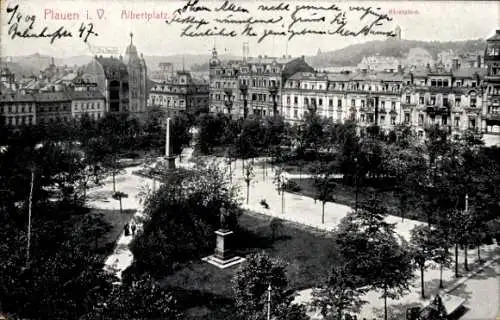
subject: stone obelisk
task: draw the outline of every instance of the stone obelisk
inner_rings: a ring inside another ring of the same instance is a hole
[[[175,159],[176,157],[171,155],[170,152],[170,118],[167,118],[166,129],[166,145],[165,156],[167,168],[168,170],[172,170],[175,169]]]

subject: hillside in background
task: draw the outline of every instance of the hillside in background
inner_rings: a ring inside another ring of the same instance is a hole
[[[307,62],[316,68],[322,68],[344,66],[355,66],[366,56],[380,55],[383,56],[391,56],[399,58],[405,58],[411,48],[419,47],[425,49],[436,59],[438,52],[452,50],[458,54],[476,51],[483,51],[487,42],[483,40],[453,41],[447,42],[432,42],[409,40],[386,40],[384,41],[372,41],[349,46],[338,50],[319,53],[318,55],[305,57]],[[210,58],[210,54],[189,54],[179,55],[153,56],[144,55],[149,70],[155,70],[159,69],[158,65],[162,62],[168,62],[173,63],[176,70],[181,70],[184,64],[185,70],[200,71],[208,71],[208,62]],[[18,76],[32,74],[36,74],[50,65],[52,57],[36,53],[28,56],[23,56],[11,57],[8,63],[3,58],[2,65],[8,67]],[[82,55],[64,58],[55,58],[55,65],[60,66],[68,65],[68,67],[84,65],[91,61],[92,55]],[[241,57],[230,55],[221,55],[220,60],[237,59]]]
[[[366,42],[361,44],[351,45],[347,47],[333,51],[323,52],[315,56],[306,57],[306,61],[314,67],[355,66],[366,56],[372,56],[378,54],[382,56],[391,56],[399,58],[405,58],[411,48],[419,47],[425,49],[436,59],[438,52],[452,50],[457,54],[461,54],[474,51],[483,51],[486,45],[484,40],[453,41],[447,42],[440,42],[434,41],[430,42],[410,40],[391,40]]]

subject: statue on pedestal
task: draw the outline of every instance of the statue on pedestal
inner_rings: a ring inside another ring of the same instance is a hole
[[[227,213],[227,209],[223,207],[220,210],[220,230],[228,230],[228,227],[226,219]]]

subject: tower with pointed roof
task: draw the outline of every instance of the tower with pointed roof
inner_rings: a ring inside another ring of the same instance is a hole
[[[135,113],[146,111],[147,97],[148,93],[147,88],[147,67],[144,58],[142,54],[139,56],[137,49],[133,43],[133,33],[129,33],[130,39],[130,44],[127,46],[124,58],[124,62],[127,67],[127,69],[129,76],[129,111]]]

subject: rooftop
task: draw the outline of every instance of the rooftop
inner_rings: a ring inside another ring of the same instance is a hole
[[[500,41],[500,30],[496,30],[495,34],[490,38],[487,39],[487,41]]]

